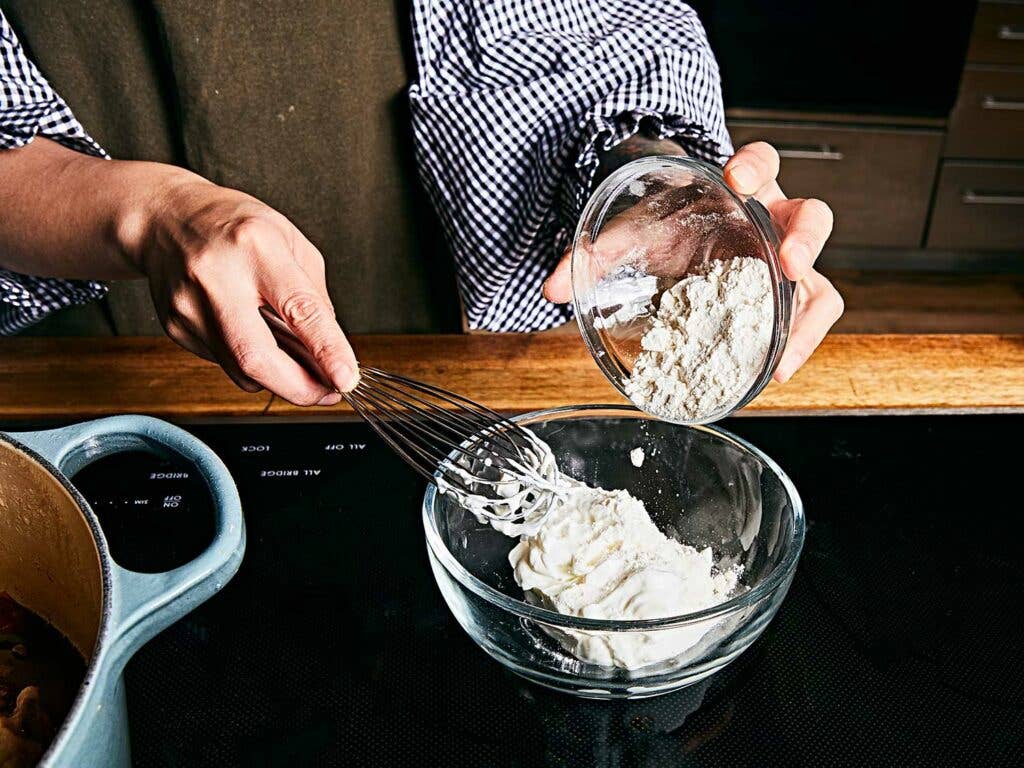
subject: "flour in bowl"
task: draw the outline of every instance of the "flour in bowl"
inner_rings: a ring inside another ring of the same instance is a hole
[[[665,536],[652,520],[643,503],[624,490],[603,490],[566,478],[566,494],[531,534],[523,535],[508,556],[516,580],[531,601],[566,615],[594,619],[628,620],[665,618],[691,613],[722,603],[738,590],[742,566],[717,569],[711,548],[698,549]],[[600,632],[545,628],[565,649],[584,662],[632,670],[676,658],[699,642],[715,625],[714,619],[690,623],[681,627],[648,631]]]
[[[524,505],[529,489],[516,480],[508,480],[506,519],[485,515],[472,503],[465,508],[497,531],[520,539],[507,555],[517,584],[524,590],[527,601],[569,616],[616,621],[657,619],[681,616],[718,605],[746,588],[738,584],[744,568],[739,563],[720,568],[710,547],[700,549],[664,535],[652,520],[643,502],[624,490],[596,489],[557,471],[550,504]],[[577,631],[543,624],[541,628],[581,662],[632,670],[679,658],[721,623],[717,618],[689,622],[679,627],[632,631]],[[548,443],[534,437],[547,463],[556,461]],[[639,467],[637,460],[644,450],[639,446],[631,451],[631,462]]]
[[[750,256],[712,261],[703,273],[688,276],[662,294],[656,316],[640,341],[641,349],[625,387],[630,398],[645,411],[659,417],[680,421],[700,421],[730,406],[743,396],[762,367],[772,337],[774,317],[772,285],[769,269],[764,261]]]

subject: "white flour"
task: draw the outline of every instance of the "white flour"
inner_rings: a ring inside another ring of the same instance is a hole
[[[517,584],[525,591],[527,600],[571,616],[610,620],[655,619],[685,615],[723,602],[739,589],[742,565],[719,569],[710,547],[700,550],[664,535],[650,517],[643,502],[624,491],[590,487],[557,471],[554,456],[546,441],[531,436],[544,458],[545,476],[551,476],[551,486],[531,489],[516,479],[499,480],[497,489],[505,504],[497,504],[472,494],[456,494],[456,499],[480,520],[503,534],[520,538],[508,556]],[[630,670],[679,658],[722,622],[719,618],[693,622],[678,628],[626,632],[578,631],[542,626],[545,631],[581,661]],[[628,453],[635,468],[644,464],[644,448],[637,446]],[[549,503],[537,503],[537,494],[548,494]],[[447,492],[448,483],[438,478],[439,491]],[[472,485],[472,475],[463,478]]]
[[[705,273],[688,276],[662,294],[656,317],[641,338],[641,352],[625,385],[628,395],[642,409],[656,416],[677,421],[703,420],[734,404],[748,389],[761,368],[771,340],[774,319],[770,271],[764,261],[750,256],[712,262]]]
[[[568,496],[547,515],[535,533],[524,535],[508,555],[516,580],[531,601],[570,616],[624,620],[665,618],[695,612],[726,601],[738,588],[741,565],[718,571],[710,547],[700,550],[666,537],[651,519],[643,503],[625,491],[596,489],[566,478]],[[565,649],[584,662],[632,670],[679,657],[716,626],[716,618],[669,629],[612,633],[545,628]]]

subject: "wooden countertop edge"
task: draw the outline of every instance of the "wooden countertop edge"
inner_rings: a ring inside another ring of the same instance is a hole
[[[346,413],[346,407],[301,409],[263,392],[253,396],[236,389],[217,367],[189,355],[165,338],[19,338],[0,339],[0,419],[6,423],[89,418],[130,411],[183,420],[200,420],[230,417],[296,416],[329,418]],[[1024,335],[831,335],[793,380],[784,386],[772,384],[744,411],[744,415],[963,413],[1024,413]],[[623,401],[594,365],[581,340],[575,336],[526,335],[356,336],[352,341],[362,360],[450,388],[504,412],[538,410],[570,404],[597,404]]]

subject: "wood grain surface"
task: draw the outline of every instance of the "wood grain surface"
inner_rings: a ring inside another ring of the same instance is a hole
[[[43,338],[0,338],[0,418],[3,422],[80,418],[129,412],[184,419],[230,416],[295,415],[311,418],[345,414],[347,407],[301,409],[263,392],[252,396],[237,389],[215,366],[198,359],[163,338],[65,339]],[[792,381],[783,386],[773,384],[743,412],[749,414],[830,414],[1024,411],[1024,335],[832,335]],[[362,361],[446,387],[503,411],[516,412],[573,404],[623,401],[603,377],[579,338],[532,335],[365,336],[352,339]]]
[[[122,413],[143,413],[171,418],[189,417],[258,415],[269,406],[271,398],[268,393],[252,395],[239,390],[219,368],[188,353],[165,337],[67,338],[0,338],[0,418],[6,421],[89,417]]]

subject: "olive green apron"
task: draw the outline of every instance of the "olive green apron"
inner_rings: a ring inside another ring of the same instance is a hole
[[[287,215],[324,254],[332,299],[345,328],[352,333],[454,331],[461,326],[452,265],[430,205],[415,174],[406,90],[412,71],[408,4],[391,0],[56,0],[0,0],[2,7],[30,55],[89,132],[115,158],[156,160],[185,166],[218,183],[246,191]],[[115,283],[106,304],[61,313],[37,328],[37,333],[161,334],[144,281]]]

